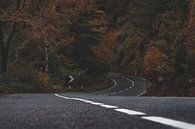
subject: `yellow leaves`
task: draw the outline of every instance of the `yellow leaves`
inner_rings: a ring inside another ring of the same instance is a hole
[[[40,87],[40,89],[44,90],[48,89],[49,83],[49,76],[46,74],[40,71],[36,71],[34,75],[34,78],[36,82],[37,82]]]

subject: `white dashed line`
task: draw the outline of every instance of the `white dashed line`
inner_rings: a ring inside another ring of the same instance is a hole
[[[119,107],[111,105],[107,105],[103,103],[95,102],[89,100],[78,98],[72,98],[56,94],[55,95],[55,96],[61,98],[69,100],[75,100],[83,102],[94,105],[103,107],[104,108],[111,109],[115,111],[119,112],[132,116],[137,115],[135,116],[140,116],[141,114],[142,118],[141,116],[142,119],[158,123],[169,126],[174,127],[180,129],[195,129],[195,124],[193,124],[185,122],[175,120],[171,119],[158,116],[143,116],[146,115],[148,114],[141,112],[133,110],[119,108]]]
[[[107,94],[104,94],[104,96],[109,95],[114,95],[122,93],[129,90],[130,89],[135,85],[134,81],[131,80],[127,78],[123,77],[120,78],[128,81],[131,82],[131,85],[127,88],[118,92],[111,93]],[[111,89],[116,86],[117,86],[117,82],[113,79],[109,79],[112,80],[114,82],[114,86],[108,89]],[[107,88],[106,90],[108,90]]]
[[[142,117],[142,119],[148,120],[154,122],[155,122],[166,125],[181,129],[195,129],[195,125],[193,124],[188,123],[180,121],[175,120],[162,117],[154,116],[150,116],[146,117]]]
[[[116,111],[124,113],[130,115],[147,115],[144,113],[132,110],[126,109],[113,109]]]
[[[120,91],[117,93],[123,93],[125,91]]]
[[[110,93],[110,95],[114,95],[118,93],[116,92],[112,93]]]

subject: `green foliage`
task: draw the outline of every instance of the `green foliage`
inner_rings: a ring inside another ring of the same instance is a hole
[[[81,12],[82,15],[79,16],[81,16],[79,20],[79,22],[75,22],[73,25],[73,28],[71,28],[71,32],[72,30],[75,34],[75,40],[73,44],[73,47],[71,57],[75,63],[80,69],[84,70],[87,77],[92,77],[91,79],[89,78],[87,79],[92,80],[92,78],[96,78],[99,76],[101,76],[110,70],[107,68],[107,64],[104,63],[100,61],[96,58],[93,50],[92,49],[94,45],[96,45],[101,34],[93,31],[92,30],[90,27],[89,22],[93,17],[95,14],[96,13]]]

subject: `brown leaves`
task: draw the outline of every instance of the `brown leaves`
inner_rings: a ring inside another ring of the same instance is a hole
[[[101,39],[99,44],[95,51],[98,58],[99,57],[101,59],[111,62],[115,56],[113,49],[113,47],[116,41],[117,36],[115,32],[109,31],[111,32],[109,32],[102,37],[102,39]]]
[[[91,28],[94,32],[105,33],[107,31],[109,22],[108,23],[108,19],[106,19],[105,12],[100,10],[98,10],[97,9],[95,18],[91,21],[90,20],[89,24]]]
[[[158,78],[159,76],[163,76],[163,74],[171,73],[172,70],[170,65],[168,59],[164,53],[160,51],[157,47],[153,46],[150,46],[147,51],[144,58],[144,72],[147,77],[148,75],[148,78]]]

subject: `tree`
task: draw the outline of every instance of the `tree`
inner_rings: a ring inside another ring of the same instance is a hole
[[[116,56],[114,53],[114,46],[116,42],[117,36],[115,32],[109,31],[111,32],[108,32],[105,34],[103,36],[100,40],[100,43],[99,41],[97,48],[96,46],[95,52],[98,58],[104,61],[107,61],[109,63],[113,62],[115,60],[115,56]]]
[[[172,69],[169,63],[168,59],[164,53],[160,51],[157,47],[153,46],[150,46],[147,51],[144,58],[144,72],[147,77],[152,80],[152,79],[157,80],[158,80],[158,77],[161,77],[166,78],[168,74],[170,74],[172,71]]]
[[[194,17],[195,9],[194,10],[195,1],[193,0],[189,0],[188,3],[189,8],[188,11],[188,18],[186,22],[186,26],[184,28],[183,33],[185,38],[187,53],[188,57],[189,69],[189,74],[191,78],[194,78],[195,76],[194,66],[195,64],[195,49],[194,45],[195,39],[195,15]]]
[[[11,44],[14,42],[14,37],[16,33],[17,29],[17,26],[20,21],[21,21],[20,16],[21,18],[21,10],[23,2],[22,0],[18,0],[14,1],[13,0],[9,0],[7,1],[1,1],[0,8],[1,8],[0,17],[0,49],[1,55],[0,53],[1,59],[0,73],[1,71],[3,73],[7,71],[7,65],[9,52]]]

